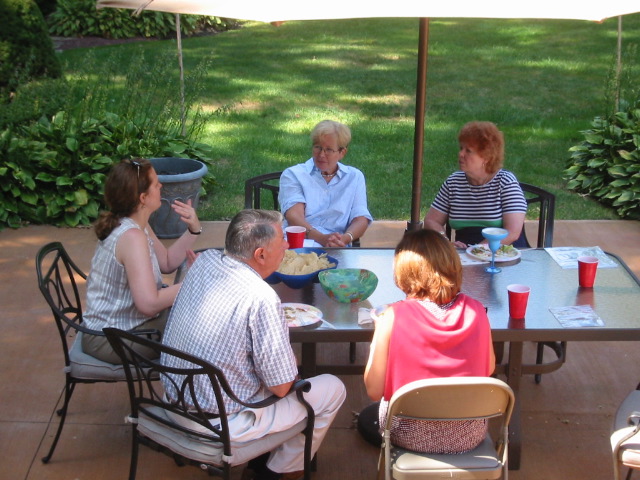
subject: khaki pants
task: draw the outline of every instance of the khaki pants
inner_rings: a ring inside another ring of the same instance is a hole
[[[238,412],[228,415],[229,432],[232,442],[237,443],[249,442],[269,434],[287,430],[307,418],[307,412],[294,393],[284,397],[274,404],[264,408],[256,409],[246,408]],[[312,407],[315,413],[315,418],[311,456],[314,457],[346,397],[346,390],[342,381],[333,375],[324,374],[306,379],[311,383],[311,390],[304,394],[304,398]],[[268,468],[276,473],[296,472],[304,469],[304,452],[305,436],[301,433],[281,444],[272,451],[267,464]],[[208,433],[206,429],[178,415],[168,414],[175,422],[193,430]],[[215,426],[220,423],[218,418],[209,421]]]
[[[113,364],[121,364],[122,362],[120,358],[113,349],[106,336],[92,335],[85,334],[82,338],[82,348],[85,353],[105,362]],[[159,330],[161,335],[163,334],[170,309],[165,309],[159,316],[149,320],[134,329],[134,331],[149,329],[155,329]],[[151,350],[136,345],[133,349],[143,355],[150,356]]]

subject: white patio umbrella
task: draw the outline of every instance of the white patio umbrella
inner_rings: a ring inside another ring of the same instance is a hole
[[[204,15],[268,22],[295,20],[318,20],[360,18],[420,18],[415,119],[411,217],[408,230],[421,228],[420,207],[423,162],[424,124],[426,101],[426,80],[428,45],[428,18],[482,18],[563,19],[601,21],[607,18],[640,12],[640,0],[617,0],[608,2],[565,0],[486,0],[482,2],[475,0],[399,0],[374,2],[362,0],[323,0],[321,4],[295,0],[97,0],[97,7],[125,8],[137,11],[150,10],[165,12]]]

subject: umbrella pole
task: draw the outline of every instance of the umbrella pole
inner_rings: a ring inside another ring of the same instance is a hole
[[[181,111],[181,132],[182,136],[185,136],[186,132],[185,92],[183,58],[182,51],[181,33],[180,14],[175,14],[175,20],[177,41],[178,57],[180,80]]]
[[[426,88],[428,45],[429,18],[421,18],[419,32],[418,63],[417,74],[416,97],[414,143],[413,168],[412,201],[411,208],[411,220],[407,225],[407,231],[418,230],[422,228],[422,221],[420,217],[421,192],[422,180],[423,162],[424,130],[426,107]]]
[[[616,66],[615,83],[615,112],[619,111],[620,101],[621,75],[622,69],[622,60],[621,56],[622,46],[622,16],[618,16],[617,44]]]

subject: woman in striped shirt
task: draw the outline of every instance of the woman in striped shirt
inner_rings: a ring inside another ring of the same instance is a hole
[[[501,243],[524,247],[522,232],[527,206],[523,192],[514,174],[502,168],[504,159],[504,140],[502,132],[492,122],[470,122],[463,127],[458,136],[460,148],[458,156],[460,170],[449,176],[442,186],[425,217],[424,226],[445,234],[447,221],[455,234],[455,245],[460,248],[483,242],[481,230],[486,227],[500,227],[508,230],[509,234]]]

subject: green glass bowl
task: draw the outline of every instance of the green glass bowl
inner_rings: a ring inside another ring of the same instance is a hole
[[[321,285],[326,294],[331,298],[339,302],[346,303],[357,303],[366,300],[376,289],[378,282],[377,276],[370,270],[354,268],[338,268],[329,270],[321,271],[318,276]]]

